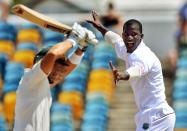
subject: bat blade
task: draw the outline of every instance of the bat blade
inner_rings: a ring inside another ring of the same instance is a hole
[[[16,4],[18,5],[13,6],[11,10],[14,14],[33,23],[41,27],[52,30],[56,32],[59,32],[64,34],[68,34],[70,33],[72,29],[71,27],[61,23],[45,15],[31,9],[21,4]]]

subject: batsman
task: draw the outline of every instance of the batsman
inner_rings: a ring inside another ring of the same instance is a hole
[[[50,92],[50,88],[54,87],[54,86],[63,81],[66,76],[73,71],[80,62],[84,55],[84,52],[89,45],[87,41],[95,40],[95,35],[90,31],[76,23],[72,26],[72,31],[65,41],[59,43],[51,47],[44,48],[39,52],[36,55],[34,59],[34,66],[30,69],[26,69],[17,89],[17,94],[15,112],[15,120],[14,127],[13,131],[50,131],[50,109],[52,101],[52,97]],[[78,45],[77,50],[68,58],[66,58],[66,54],[69,50]]]
[[[124,72],[120,72],[113,66],[111,62],[110,63],[114,76],[116,82],[120,80],[130,81],[131,86],[134,93],[136,105],[137,105],[138,111],[135,116],[136,127],[136,131],[173,131],[175,123],[175,115],[174,111],[168,104],[166,100],[165,91],[165,87],[163,77],[161,64],[158,58],[144,42],[143,39],[143,31],[141,22],[135,19],[131,19],[125,22],[123,26],[122,39],[121,36],[105,28],[100,22],[97,14],[94,10],[92,13],[94,21],[87,20],[90,23],[102,33],[104,37],[109,43],[114,44],[116,52],[119,58],[125,61],[126,66],[126,70]]]

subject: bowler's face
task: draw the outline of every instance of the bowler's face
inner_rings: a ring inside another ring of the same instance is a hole
[[[123,40],[126,46],[127,50],[128,53],[132,53],[138,46],[140,43],[143,36],[140,32],[139,30],[139,26],[137,24],[133,24],[129,26],[124,27],[126,28],[124,29],[122,34]]]

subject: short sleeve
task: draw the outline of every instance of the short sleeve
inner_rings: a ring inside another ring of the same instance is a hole
[[[31,70],[25,72],[24,76],[23,81],[29,82],[33,81],[31,82],[37,83],[43,79],[47,79],[47,75],[43,72],[40,66],[41,65],[41,61],[37,62],[32,68],[33,69],[29,69]]]

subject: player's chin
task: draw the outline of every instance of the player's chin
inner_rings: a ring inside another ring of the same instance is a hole
[[[53,83],[52,84],[51,82],[50,87],[54,87],[58,84]]]
[[[128,53],[132,53],[133,51],[133,49],[132,48],[128,48],[127,46],[127,51]]]
[[[136,48],[137,47],[133,45],[132,47],[132,45],[130,46],[127,45],[126,47],[127,47],[128,52],[132,53]]]
[[[56,80],[55,79],[54,84],[57,85],[61,83],[65,80],[63,78],[61,79]]]
[[[52,81],[54,82],[50,83],[50,86],[53,87],[59,84],[61,82],[59,81]]]
[[[58,81],[55,80],[50,77],[48,77],[49,83],[52,88],[54,86],[57,85]]]

